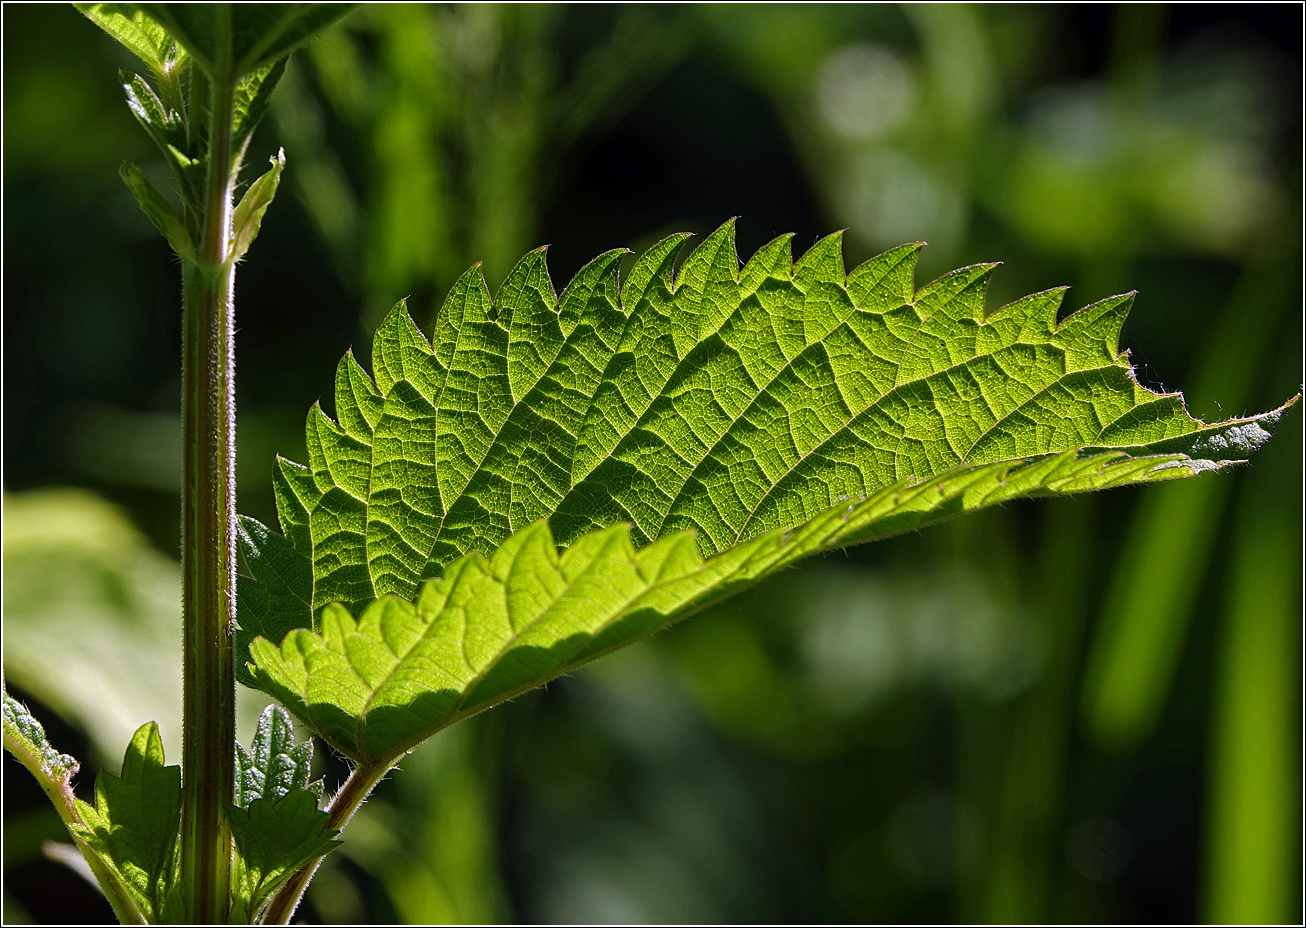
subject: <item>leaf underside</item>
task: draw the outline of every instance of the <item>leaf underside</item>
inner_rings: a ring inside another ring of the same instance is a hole
[[[201,68],[208,73],[226,67],[238,77],[265,66],[286,55],[352,9],[352,4],[313,3],[279,4],[170,4],[148,3],[139,5],[148,14],[164,26],[186,49]]]
[[[75,758],[57,751],[50,743],[43,726],[30,712],[25,705],[11,697],[6,689],[2,697],[2,714],[5,745],[24,766],[28,767],[43,785],[52,784],[67,785],[80,766]]]
[[[250,750],[237,743],[236,748],[235,806],[246,809],[254,799],[267,799],[275,802],[293,790],[302,790],[313,793],[319,800],[323,792],[322,780],[310,782],[313,746],[311,739],[297,744],[290,717],[284,710],[270,705],[260,715]]]
[[[327,828],[329,815],[317,807],[318,795],[303,789],[291,789],[276,799],[256,798],[245,808],[232,807],[230,825],[238,852],[233,873],[234,893],[232,921],[253,922],[278,888],[298,870],[314,859],[327,853],[340,843],[335,837],[338,831]]]
[[[329,815],[318,808],[323,792],[322,780],[310,782],[313,742],[296,743],[290,715],[280,707],[268,706],[260,716],[249,751],[237,743],[236,801],[230,811],[230,823],[237,850],[233,875],[233,921],[253,921],[278,887],[305,863],[331,850],[338,842],[333,839],[338,832],[328,828]]]
[[[241,524],[238,662],[242,681],[274,696],[348,754],[365,761],[389,758],[449,724],[659,628],[804,556],[922,526],[948,516],[1019,497],[1069,493],[1179,477],[1245,460],[1266,438],[1283,410],[1208,426],[1189,416],[1179,394],[1157,394],[1139,385],[1116,341],[1133,295],[1111,297],[1057,321],[1064,288],[1031,295],[985,316],[984,292],[993,264],[962,268],[914,291],[917,244],[898,247],[845,274],[839,234],[820,240],[795,266],[788,235],[768,244],[740,269],[731,222],[707,238],[672,274],[681,235],[658,242],[618,281],[621,250],[598,256],[556,297],[541,248],[522,259],[492,301],[477,266],[462,276],[448,296],[429,342],[398,304],[375,335],[370,378],[348,353],[337,369],[334,422],[315,405],[307,424],[308,467],[278,459],[273,478],[284,537],[247,518]]]
[[[164,765],[164,752],[157,725],[151,721],[137,731],[127,749],[120,777],[101,772],[96,779],[94,806],[77,799],[76,804],[85,826],[73,826],[79,837],[103,859],[113,877],[150,922],[171,920],[165,916],[170,891],[175,884],[175,865],[181,815],[181,767]]]

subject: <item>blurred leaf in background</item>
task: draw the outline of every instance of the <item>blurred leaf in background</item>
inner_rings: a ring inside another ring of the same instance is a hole
[[[1150,489],[1008,507],[818,561],[513,704],[456,727],[414,753],[368,804],[311,890],[304,917],[330,922],[385,921],[1298,921],[1300,818],[1301,421],[1293,419],[1245,471]],[[269,520],[271,454],[302,455],[302,411],[326,391],[338,355],[401,296],[429,321],[452,278],[479,259],[494,283],[526,249],[547,241],[556,285],[605,248],[642,246],[666,231],[708,231],[737,214],[741,253],[792,230],[803,244],[844,225],[849,266],[901,241],[926,240],[918,283],[957,265],[1003,258],[987,303],[1073,283],[1066,311],[1131,286],[1141,291],[1124,339],[1144,384],[1186,389],[1194,413],[1211,419],[1275,406],[1301,386],[1301,8],[1293,6],[782,5],[673,7],[371,5],[295,56],[248,157],[253,165],[285,145],[293,199],[270,211],[239,289],[240,511]],[[173,430],[178,410],[176,268],[115,177],[121,158],[145,160],[115,79],[116,51],[70,7],[4,6],[4,409],[5,525],[6,667],[45,631],[96,641],[175,623],[176,594],[163,594],[178,538]],[[21,813],[6,776],[6,847],[29,849],[5,901],[44,921],[66,892],[40,893],[34,855],[44,826]],[[72,484],[96,493],[28,496],[72,517],[24,519],[28,491]],[[30,690],[51,712],[92,733],[89,708]],[[111,760],[126,736],[105,736]],[[343,768],[319,750],[335,783]]]
[[[362,327],[367,338],[397,297],[416,293],[419,304],[433,306],[469,265],[482,260],[491,286],[497,286],[517,258],[538,242],[540,212],[568,169],[567,156],[629,108],[633,97],[683,56],[688,36],[678,12],[654,7],[615,7],[577,22],[560,7],[529,5],[406,5],[362,10],[322,41],[314,44],[273,102],[275,122],[287,143],[305,151],[304,167],[295,178],[296,190],[324,243],[340,261],[363,305]],[[323,101],[349,130],[344,149],[326,143]],[[342,158],[352,159],[363,168],[350,177]]]
[[[165,738],[165,749],[180,750],[181,679],[175,655],[180,647],[180,571],[176,562],[151,549],[123,511],[83,490],[53,488],[4,497],[4,664],[7,679],[64,717],[80,724],[94,740],[95,764],[111,768],[122,761],[116,757],[143,721],[157,721]]]

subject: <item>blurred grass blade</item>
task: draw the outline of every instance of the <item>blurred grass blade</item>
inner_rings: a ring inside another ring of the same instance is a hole
[[[1187,634],[1187,626],[1207,571],[1231,483],[1227,480],[1201,479],[1154,488],[1138,505],[1105,600],[1089,658],[1082,708],[1090,735],[1101,745],[1116,750],[1128,749],[1145,740],[1152,731],[1166,699]],[[1191,394],[1201,403],[1218,397],[1233,410],[1254,400],[1292,279],[1282,262],[1247,270],[1225,307],[1223,317],[1205,347]]]
[[[1301,641],[1294,631],[1302,613],[1293,593],[1300,583],[1300,556],[1288,514],[1298,510],[1267,492],[1244,512],[1237,538],[1232,582],[1229,590],[1214,719],[1211,805],[1207,843],[1206,921],[1226,924],[1291,923],[1290,897],[1300,892],[1292,861],[1301,826],[1292,813],[1300,782],[1293,769],[1298,748],[1291,733],[1301,725],[1293,709],[1301,700],[1294,679]]]

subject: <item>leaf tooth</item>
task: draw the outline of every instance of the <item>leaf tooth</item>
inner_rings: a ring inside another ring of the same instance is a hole
[[[685,259],[676,275],[675,288],[678,295],[683,287],[689,286],[695,293],[702,293],[709,282],[737,282],[739,266],[735,241],[736,219],[730,218],[701,241]]]
[[[992,273],[1001,263],[994,262],[968,266],[943,275],[916,292],[914,301],[918,309],[928,317],[944,321],[958,321],[965,320],[979,323],[984,317],[984,296]]]
[[[321,498],[321,492],[313,478],[311,469],[277,455],[273,472],[273,488],[282,532],[298,550],[308,553],[312,550],[310,526],[310,512]]]
[[[618,523],[611,526],[584,535],[568,548],[559,560],[559,569],[568,583],[572,582],[585,571],[613,545],[624,546],[624,552],[628,561],[634,562],[635,554],[628,523]]]
[[[794,282],[805,293],[817,284],[831,284],[843,287],[846,283],[842,252],[843,231],[838,231],[819,239],[809,248],[794,266],[792,274]]]
[[[482,269],[482,264],[478,262],[459,277],[450,290],[438,314],[432,341],[432,347],[438,371],[442,375],[450,369],[465,326],[486,320],[490,317],[492,303]],[[440,407],[442,395],[438,394],[429,398]],[[468,333],[474,330],[468,327]]]
[[[692,233],[676,233],[662,239],[653,245],[639,257],[623,285],[621,291],[621,303],[624,313],[629,316],[648,296],[650,290],[656,286],[668,299],[674,290],[673,275],[675,255],[681,244],[690,237]]]
[[[393,596],[387,596],[366,610],[359,622],[359,634],[372,637],[383,642],[390,654],[397,658],[403,658],[421,639],[427,628],[427,623],[422,620],[415,605],[407,600]]]
[[[257,637],[250,643],[251,674],[260,690],[275,698],[304,721],[311,721],[304,695],[307,685],[307,667],[305,659],[307,650],[315,646],[312,633],[305,628],[289,631],[279,646],[263,637]]]
[[[508,329],[507,352],[507,373],[512,405],[518,403],[534,388],[556,357],[564,341],[559,318],[558,300],[548,273],[545,248],[541,247],[529,253],[519,261],[502,284],[495,298],[494,307],[499,326]]]
[[[740,266],[735,243],[735,220],[731,219],[705,238],[686,259],[676,276],[675,291],[679,319],[672,332],[678,355],[682,357],[705,337],[718,329],[732,311],[737,300]]]
[[[693,531],[680,531],[665,536],[640,550],[636,556],[636,563],[640,576],[651,585],[688,574],[702,568],[703,562]]]
[[[1116,362],[1122,355],[1119,345],[1119,337],[1123,323],[1132,306],[1136,291],[1109,297],[1083,307],[1063,320],[1055,329],[1055,342],[1065,348],[1067,356],[1067,369],[1072,370],[1099,367]]]
[[[489,573],[488,561],[478,552],[473,552],[452,562],[438,579],[428,580],[423,586],[417,601],[418,614],[424,622],[430,623],[446,609],[452,591],[464,582],[464,578],[482,576]]]
[[[342,639],[353,633],[357,630],[357,623],[347,609],[339,603],[330,603],[323,610],[320,622],[322,637],[327,640]]]
[[[559,571],[559,559],[547,521],[540,519],[508,538],[494,554],[490,562],[490,570],[495,579],[505,586],[505,601],[509,622],[515,633],[520,634],[533,618],[546,609],[561,593],[567,584]]]
[[[988,325],[998,322],[1014,329],[1013,341],[1045,343],[1057,329],[1057,313],[1070,287],[1052,287],[1034,294],[1030,294],[996,309],[984,318],[983,324]]]
[[[335,400],[336,414],[340,425],[353,437],[365,442],[370,441],[375,427],[380,418],[384,400],[372,380],[356,361],[351,348],[342,358],[337,367],[335,383]]]
[[[371,471],[371,449],[369,445],[350,435],[323,412],[319,403],[314,403],[308,418],[307,433],[310,462],[319,486],[324,492],[337,486],[360,500],[366,500],[369,490]]]
[[[625,255],[630,253],[630,249],[620,248],[602,253],[581,268],[567,285],[558,300],[560,328],[565,338],[570,338],[577,325],[582,319],[602,325],[591,308],[592,301],[599,300],[605,306],[619,313],[621,309],[619,272],[621,261]],[[616,345],[616,340],[609,337],[603,340]]]
[[[848,275],[847,289],[855,304],[860,308],[881,313],[913,301],[914,289],[914,272],[921,250],[924,246],[923,241],[898,246],[870,259],[857,267]]]
[[[792,279],[794,270],[791,251],[792,247],[793,233],[788,233],[777,237],[762,247],[748,260],[740,274],[740,288],[745,293],[755,292],[767,279]]]
[[[372,363],[375,385],[384,397],[398,381],[408,380],[420,389],[428,384],[434,373],[431,362],[433,349],[409,314],[406,299],[395,304],[378,328],[373,341]]]

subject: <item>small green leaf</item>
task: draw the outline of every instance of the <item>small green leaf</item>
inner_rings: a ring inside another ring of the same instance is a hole
[[[125,162],[120,169],[120,175],[147,216],[168,241],[174,252],[184,259],[195,260],[195,247],[181,219],[172,206],[147,179],[137,165]]]
[[[58,752],[50,744],[43,727],[23,704],[14,699],[5,691],[3,695],[3,730],[5,747],[35,775],[45,789],[47,781],[51,788],[61,789],[69,786],[71,778],[78,770],[80,765],[75,758]]]
[[[234,151],[241,151],[266,112],[269,105],[272,93],[284,72],[287,59],[283,58],[247,74],[237,82],[233,97],[233,127],[232,146]]]
[[[204,180],[205,163],[203,159],[191,156],[185,123],[180,113],[165,106],[148,82],[140,76],[123,71],[120,75],[131,111],[165,156],[179,181],[183,198],[190,207],[198,212]]]
[[[121,775],[117,777],[102,772],[97,776],[95,806],[77,800],[76,806],[85,825],[75,828],[75,833],[103,859],[139,909],[150,921],[159,921],[166,898],[175,880],[174,866],[179,837],[181,806],[181,767],[164,765],[163,749],[157,726],[151,721],[137,731],[125,753]]]
[[[80,767],[76,760],[55,750],[50,744],[43,727],[22,704],[15,700],[5,691],[3,695],[3,723],[4,745],[34,776],[54,805],[75,843],[77,850],[66,848],[68,854],[59,854],[59,859],[73,867],[85,862],[120,921],[125,924],[145,923],[146,917],[135,893],[103,848],[90,840],[79,809],[82,804],[75,798],[70,780]]]
[[[73,5],[88,18],[144,62],[159,80],[166,80],[175,75],[185,63],[184,54],[177,46],[168,31],[137,4],[122,4],[106,3],[88,4],[78,3]]]
[[[245,808],[255,799],[278,800],[293,790],[308,791],[321,798],[323,789],[321,780],[310,782],[312,751],[312,739],[297,745],[289,713],[277,706],[268,706],[260,716],[250,751],[237,743],[236,807]]]
[[[233,230],[230,260],[238,260],[245,254],[260,230],[262,218],[274,199],[285,164],[284,150],[279,150],[278,154],[270,159],[272,167],[252,183],[234,210],[232,222]]]
[[[245,808],[232,807],[230,818],[231,829],[238,851],[233,877],[236,899],[233,908],[233,920],[252,921],[279,887],[302,866],[327,853],[341,842],[334,840],[339,831],[328,829],[329,815],[317,808],[318,795],[302,789],[292,789],[277,799],[256,798]]]

